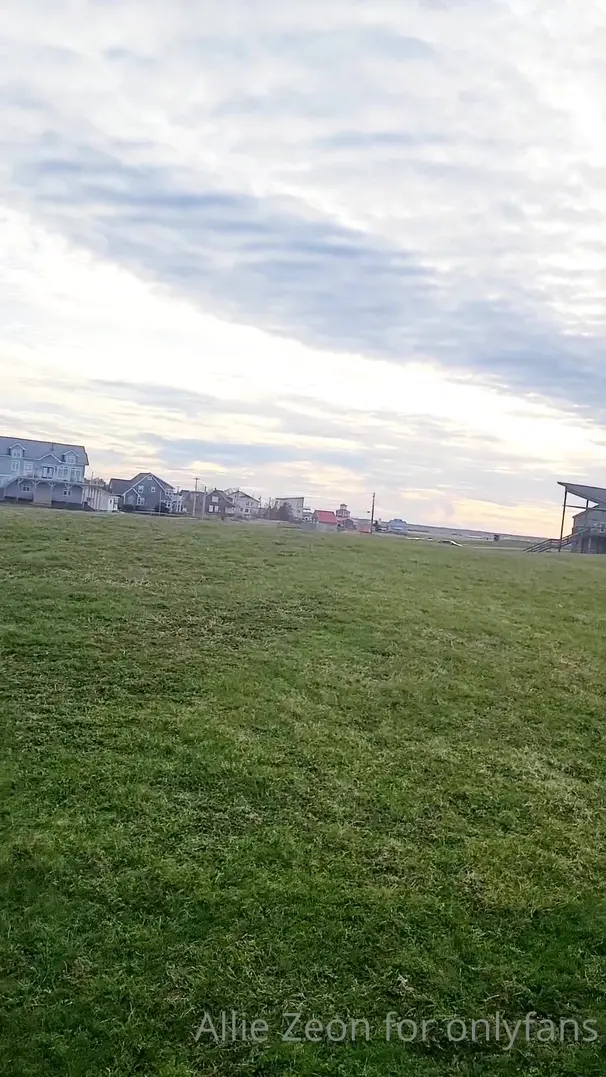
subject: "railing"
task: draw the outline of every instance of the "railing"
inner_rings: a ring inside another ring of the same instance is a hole
[[[3,476],[10,482],[17,480],[36,481],[41,481],[62,484],[60,483],[82,484],[85,480],[83,479],[82,472],[78,469],[79,478],[73,478],[69,476],[74,469],[68,468],[68,472],[67,476],[59,475],[56,468],[52,474],[44,474],[42,467],[37,467],[28,472],[22,469],[18,471],[12,472],[7,476]]]
[[[526,548],[525,552],[539,553],[546,552],[559,547],[559,540],[555,539],[547,539]]]
[[[525,552],[540,553],[569,548],[574,545],[585,535],[589,533],[592,529],[589,527],[575,531],[561,539],[546,539],[527,548]]]

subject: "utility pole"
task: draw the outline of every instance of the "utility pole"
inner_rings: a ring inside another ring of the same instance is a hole
[[[199,481],[197,477],[195,480],[195,484],[193,496],[192,507],[192,517],[195,517],[196,510],[196,506],[198,490],[198,483]]]
[[[370,527],[370,534],[373,534],[374,519],[375,503],[375,494],[373,491],[372,500],[371,510]]]

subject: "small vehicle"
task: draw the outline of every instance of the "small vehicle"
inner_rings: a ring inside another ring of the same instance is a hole
[[[456,540],[448,539],[442,539],[438,541],[442,544],[446,544],[460,548],[462,548],[462,544],[455,541]]]

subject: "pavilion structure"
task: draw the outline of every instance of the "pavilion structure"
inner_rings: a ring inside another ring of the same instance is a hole
[[[573,552],[588,553],[606,553],[606,489],[599,487],[561,481],[557,484],[564,490],[560,535],[556,545],[559,550],[566,549]],[[572,531],[566,535],[566,513],[569,508],[577,508],[573,521]],[[581,500],[581,505],[573,505],[569,500],[574,497]]]

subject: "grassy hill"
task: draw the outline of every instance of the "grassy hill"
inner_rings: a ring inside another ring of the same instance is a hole
[[[3,1072],[14,1077],[261,1075],[417,1076],[596,1075],[604,1072],[606,954],[604,781],[606,750],[606,559],[513,553],[171,520],[107,518],[7,509],[0,511],[0,714],[5,724],[5,798],[10,815],[2,852]],[[264,1042],[214,1043],[207,1019],[233,1011],[268,1024]],[[548,1041],[549,1024],[571,1019],[597,1022],[597,1042]],[[509,1051],[505,1033],[495,1042],[496,1013],[512,1028],[534,1010]],[[335,1017],[345,1021],[345,1043],[331,1043],[325,1025]],[[302,1014],[288,1043],[284,1013]]]

